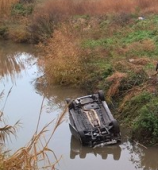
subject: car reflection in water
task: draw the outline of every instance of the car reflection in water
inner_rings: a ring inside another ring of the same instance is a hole
[[[99,155],[103,158],[101,159],[107,159],[108,155],[111,154],[113,155],[113,159],[115,160],[119,160],[121,155],[121,149],[119,145],[118,144],[105,146],[103,147],[99,147],[93,148],[82,146],[79,141],[75,138],[73,137],[75,136],[71,136],[70,153],[70,158],[73,159],[78,155],[81,159],[84,159],[85,158],[87,154],[94,154],[95,156]]]

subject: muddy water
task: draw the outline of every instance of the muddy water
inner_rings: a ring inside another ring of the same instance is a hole
[[[21,123],[21,126],[18,131],[16,139],[13,137],[11,142],[7,141],[7,145],[13,152],[27,143],[35,131],[42,101],[44,100],[39,129],[40,129],[53,119],[57,117],[63,110],[65,105],[64,101],[66,97],[74,98],[81,95],[84,95],[85,92],[75,89],[55,86],[50,88],[46,88],[38,83],[35,83],[37,78],[39,79],[42,74],[42,69],[38,67],[37,62],[38,56],[33,46],[12,44],[8,42],[0,42],[0,94],[3,90],[3,97],[0,102],[0,109],[5,113],[5,122],[12,125],[19,119]],[[138,144],[129,142],[126,132],[122,129],[122,142],[118,145],[92,149],[93,148],[82,147],[78,141],[77,141],[71,136],[68,125],[68,117],[66,114],[65,120],[59,127],[55,133],[48,147],[53,150],[58,158],[62,158],[56,167],[60,170],[85,170],[89,169],[94,170],[103,170],[107,169],[117,170],[121,170],[125,169],[130,170],[134,170],[138,169],[143,170],[158,170],[158,147],[145,148]]]

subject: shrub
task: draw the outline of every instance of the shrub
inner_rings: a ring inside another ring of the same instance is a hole
[[[9,29],[8,32],[8,38],[13,40],[14,42],[23,43],[28,42],[30,40],[30,36],[27,31],[25,26],[19,26],[21,25],[17,26],[18,27],[14,26],[14,27]]]
[[[145,82],[147,81],[148,77],[147,73],[142,69],[141,69],[137,71],[135,70],[132,71],[134,72],[129,72],[127,77],[124,79],[123,80],[121,83],[121,85],[119,89],[121,91],[128,90],[135,86],[139,86]]]
[[[147,103],[142,106],[139,110],[140,115],[138,117],[134,122],[133,125],[133,137],[140,141],[140,142],[145,143],[153,144],[158,142],[158,112],[157,114],[158,106],[158,102],[157,97],[155,97],[152,95],[150,95],[151,97],[147,99],[148,101]]]
[[[28,30],[31,35],[32,35],[32,39],[34,42],[38,42],[40,41],[44,42],[45,41],[49,38],[50,38],[53,33],[54,29],[56,28],[59,21],[58,16],[54,15],[45,14],[41,14],[35,13],[37,14],[34,14],[33,18],[30,25],[29,24]]]
[[[63,27],[63,31],[56,30],[53,35],[53,38],[51,38],[47,47],[46,48],[47,55],[46,59],[46,63],[45,71],[46,77],[49,83],[54,82],[54,83],[67,85],[68,84],[80,84],[81,81],[84,76],[84,71],[83,67],[80,66],[85,63],[81,63],[81,58],[85,57],[81,55],[82,51],[79,47],[77,40],[77,37],[74,36],[71,32],[72,31],[65,30]]]
[[[132,125],[134,121],[135,120],[136,120],[140,113],[140,109],[147,104],[152,97],[152,94],[151,94],[147,92],[138,90],[139,91],[135,90],[130,93],[126,95],[127,100],[123,103],[120,109],[121,109],[120,112],[121,113],[120,118],[121,122],[131,127],[132,127]]]
[[[119,99],[121,95],[122,100],[130,89],[131,92],[133,88],[138,87],[139,87],[148,80],[148,76],[146,72],[144,70],[142,66],[136,65],[129,62],[127,62],[123,60],[124,61],[115,62],[112,67],[115,72],[111,75],[108,77],[107,77],[105,85],[107,90],[107,94],[109,98],[114,97],[116,98],[114,99]],[[138,62],[137,59],[136,61]]]
[[[26,5],[22,3],[17,3],[12,6],[11,14],[14,15],[19,15],[26,16],[32,14],[33,10],[33,6],[34,7],[32,4],[28,4]]]

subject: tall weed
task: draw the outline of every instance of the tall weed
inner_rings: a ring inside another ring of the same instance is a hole
[[[50,39],[49,43],[46,47],[47,57],[46,55],[45,70],[46,77],[48,82],[54,82],[54,83],[67,85],[68,84],[76,84],[81,82],[84,76],[84,68],[81,66],[85,64],[80,61],[84,58],[84,55],[80,55],[82,54],[82,49],[80,48],[78,40],[72,32],[65,27],[64,27],[60,30],[56,30],[53,35],[53,38]]]

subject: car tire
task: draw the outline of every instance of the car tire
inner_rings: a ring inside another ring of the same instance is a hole
[[[101,101],[105,101],[105,98],[103,90],[99,90],[98,93],[99,98]]]
[[[69,109],[73,109],[74,107],[74,103],[72,101],[69,105]]]
[[[75,108],[74,107],[74,103],[73,102],[69,97],[68,99],[67,97],[66,102],[68,105],[69,109]]]
[[[120,129],[117,121],[114,119],[112,122],[113,126],[112,130],[113,128],[113,133],[115,134],[119,134],[120,133]]]

